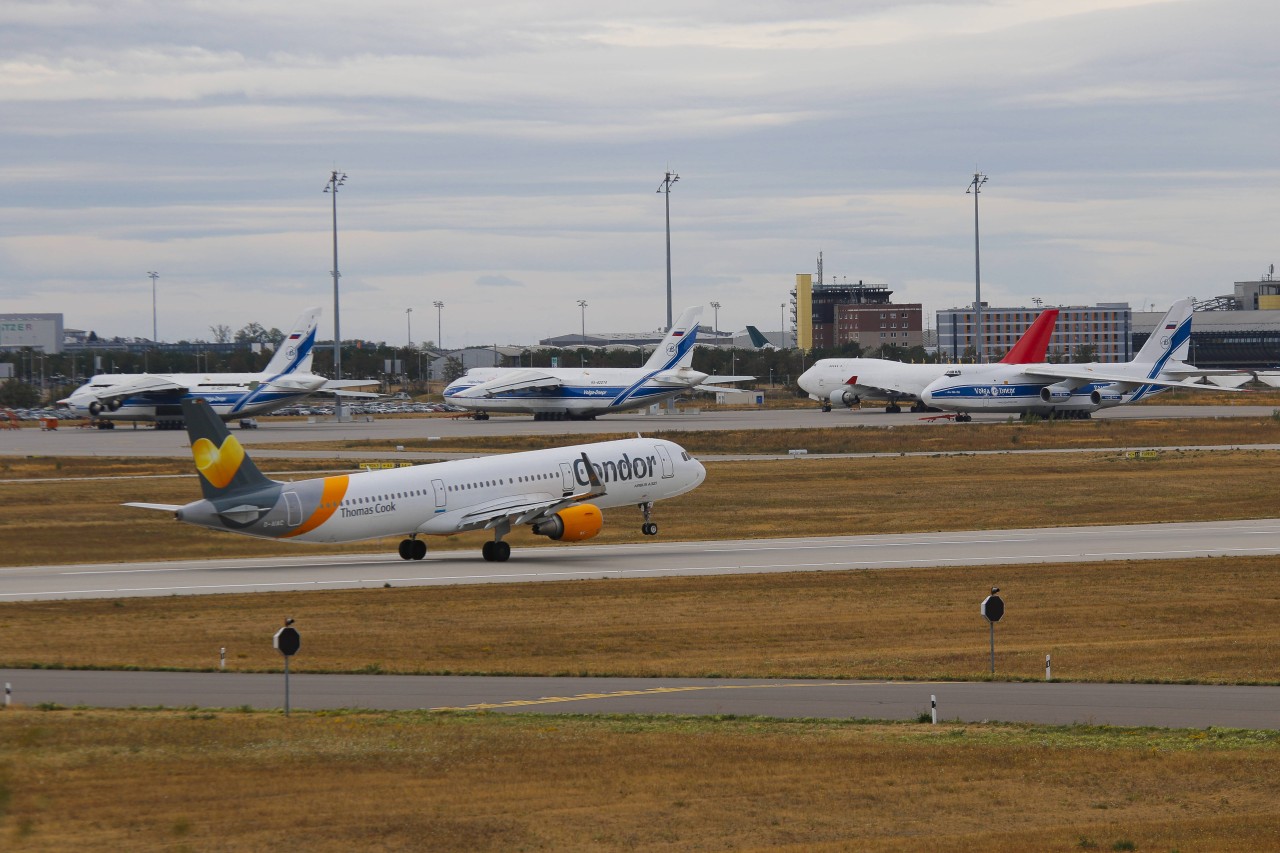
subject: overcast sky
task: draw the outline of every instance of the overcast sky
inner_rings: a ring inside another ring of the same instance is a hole
[[[666,324],[663,172],[680,173],[671,195],[674,310],[719,300],[721,329],[777,329],[797,272],[812,272],[822,251],[827,279],[886,283],[900,302],[923,302],[927,313],[974,299],[973,197],[964,192],[976,169],[990,177],[980,197],[983,298],[992,305],[1153,303],[1230,293],[1232,281],[1256,279],[1278,260],[1280,5],[1271,0],[855,0],[764,3],[753,0],[652,0],[645,4],[545,0],[541,3],[217,0],[4,0],[0,12],[0,311],[63,312],[67,326],[109,334],[151,336],[151,270],[159,272],[159,338],[208,338],[211,324],[286,326],[308,305],[323,305],[322,336],[332,334],[331,196],[322,191],[334,167],[350,176],[338,197],[343,336],[405,343],[409,307],[414,340],[436,339],[436,300],[443,300],[443,344],[522,343],[578,330],[585,298],[587,332],[652,330]]]

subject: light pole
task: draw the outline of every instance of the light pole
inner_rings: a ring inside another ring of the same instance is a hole
[[[669,170],[665,174],[663,181],[655,192],[665,194],[666,224],[666,295],[667,307],[666,330],[670,331],[673,322],[672,317],[672,287],[671,264],[670,213],[670,205],[669,201],[671,185],[679,180],[679,175]]]
[[[581,346],[585,348],[585,309],[588,304],[586,300],[577,300],[577,303],[580,308],[581,314]],[[580,351],[580,363],[585,367],[585,355]]]
[[[785,302],[780,305],[780,349],[786,349],[785,319],[785,310],[786,304]]]
[[[336,170],[332,170],[330,178],[323,191],[332,195],[333,251],[333,267],[331,272],[333,279],[334,309],[334,380],[341,380],[341,345],[339,299],[339,285],[338,240],[336,206],[338,190],[346,181],[347,175]],[[342,396],[335,394],[335,417],[338,422],[343,420]]]
[[[152,343],[158,342],[156,300],[157,296],[156,283],[159,273],[154,271],[150,271],[146,274],[151,278],[153,302],[153,332]]]
[[[718,311],[721,306],[718,301],[713,301],[709,303],[713,309],[714,313],[714,330],[717,348],[719,344],[718,329]]]
[[[406,377],[408,376],[408,357],[412,352],[413,347],[411,329],[411,322],[412,306],[406,309],[407,348],[406,355],[406,362],[404,370]]]
[[[437,300],[432,303],[437,310],[438,329],[437,334],[437,348],[442,358],[444,353],[442,340],[442,310],[445,304],[441,301]]]
[[[979,232],[979,209],[978,204],[981,188],[987,180],[987,175],[975,171],[973,178],[965,193],[974,195],[975,217],[975,307],[976,355],[978,364],[985,362],[985,351],[983,327],[982,305],[980,291]]]

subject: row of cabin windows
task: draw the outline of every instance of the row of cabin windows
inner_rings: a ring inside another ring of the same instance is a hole
[[[357,505],[393,499],[401,499],[426,495],[425,490],[414,490],[407,492],[399,492],[376,496],[352,499],[335,504],[329,502],[328,506]],[[504,484],[502,480],[487,480],[466,484],[461,484],[448,487],[448,491],[453,492]],[[545,473],[536,475],[519,477],[519,482],[531,482],[537,480],[546,480],[558,478],[558,474]],[[514,483],[516,478],[507,478],[505,482],[509,484]]]

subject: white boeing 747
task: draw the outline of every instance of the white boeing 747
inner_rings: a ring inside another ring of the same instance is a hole
[[[1175,302],[1130,363],[1112,363],[956,365],[924,389],[921,397],[931,406],[957,412],[956,420],[970,420],[972,412],[1031,414],[1054,418],[1088,418],[1098,409],[1131,403],[1171,387],[1205,390],[1231,390],[1194,382],[1201,377],[1235,374],[1239,371],[1197,368],[1185,362],[1189,350],[1193,311],[1191,298]]]
[[[259,373],[128,374],[99,374],[57,403],[82,416],[113,421],[155,421],[158,428],[182,428],[181,401],[199,396],[207,400],[224,420],[250,417],[274,410],[316,393],[339,394],[345,397],[375,397],[379,395],[348,392],[340,389],[375,384],[371,381],[353,380],[335,381],[310,373],[320,308],[314,307],[304,311],[277,349],[265,369]]]
[[[691,390],[708,391],[736,390],[717,387],[722,384],[753,380],[747,376],[713,376],[691,369],[691,363],[702,306],[694,306],[685,310],[642,368],[473,368],[445,388],[444,399],[448,403],[476,411],[475,419],[484,420],[490,411],[532,413],[535,419],[590,419],[603,414],[648,406]]]
[[[529,524],[534,533],[565,542],[593,538],[603,527],[602,509],[635,504],[643,513],[642,533],[655,536],[659,527],[650,519],[653,502],[686,493],[704,482],[705,468],[676,443],[660,439],[636,438],[435,463],[395,469],[284,482],[265,477],[207,403],[200,399],[181,402],[204,498],[184,505],[128,503],[124,506],[172,512],[180,522],[256,537],[302,542],[337,543],[404,535],[397,551],[402,559],[421,560],[427,553],[425,535],[448,535],[471,530],[493,531],[481,550],[485,561],[506,562],[512,550],[504,538],[515,526]]]
[[[926,411],[927,405],[920,399],[924,389],[956,365],[941,363],[913,364],[874,358],[835,358],[819,360],[799,377],[798,384],[828,412],[834,404],[852,408],[864,398],[887,399],[886,413],[900,413],[899,400],[914,400],[911,411]],[[1003,358],[1000,364],[1016,364],[1043,361],[1058,317],[1058,309],[1044,310]]]

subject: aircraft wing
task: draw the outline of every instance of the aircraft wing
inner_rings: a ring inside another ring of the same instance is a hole
[[[558,388],[562,386],[564,380],[541,371],[529,369],[523,370],[517,369],[512,372],[465,389],[453,396],[460,398],[471,398],[492,397],[498,394],[515,391]]]
[[[133,379],[100,389],[88,388],[88,392],[101,402],[143,394],[160,394],[174,392],[184,392],[188,390],[188,386],[174,381],[169,377],[158,375],[143,375]]]
[[[1067,365],[1037,365],[1020,368],[1022,373],[1036,378],[1060,381],[1069,380],[1079,380],[1083,383],[1098,382],[1118,384],[1135,388],[1144,385],[1151,385],[1170,388],[1189,388],[1203,390],[1233,390],[1214,385],[1206,385],[1195,383],[1193,379],[1205,374],[1196,373],[1174,374],[1162,373],[1154,378],[1117,371],[1099,370],[1092,368]]]

